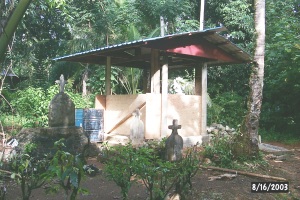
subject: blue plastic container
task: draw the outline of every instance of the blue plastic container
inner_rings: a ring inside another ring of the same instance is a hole
[[[75,126],[78,127],[83,127],[83,109],[75,109]]]

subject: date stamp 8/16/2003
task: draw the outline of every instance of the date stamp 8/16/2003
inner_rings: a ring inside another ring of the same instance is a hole
[[[251,182],[251,192],[256,193],[288,193],[289,191],[289,182]]]

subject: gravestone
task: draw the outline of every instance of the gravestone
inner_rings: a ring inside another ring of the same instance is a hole
[[[139,109],[136,109],[132,114],[134,118],[133,119],[130,126],[130,139],[132,143],[133,146],[137,146],[142,144],[144,140],[144,123],[140,119],[141,113]]]
[[[183,141],[182,137],[179,135],[177,129],[181,129],[181,125],[178,125],[178,120],[174,119],[173,122],[174,123],[167,128],[172,129],[172,131],[171,135],[167,138],[166,143],[166,160],[171,161],[178,161],[182,159]]]
[[[60,92],[54,96],[54,97],[51,101],[49,107],[48,121],[49,127],[68,127],[75,126],[75,106],[74,104],[68,95],[64,93],[64,87],[66,83],[62,74],[59,81],[58,79],[55,83],[59,83],[60,87]]]

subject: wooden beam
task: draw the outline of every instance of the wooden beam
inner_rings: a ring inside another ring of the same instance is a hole
[[[151,49],[151,82],[151,93],[159,94],[160,92],[160,74],[159,57],[159,50],[153,49]]]
[[[162,74],[162,84],[161,89],[162,93],[161,98],[161,138],[165,137],[167,136],[168,126],[167,121],[168,97],[168,57],[166,56],[163,57]]]
[[[112,126],[114,127],[110,129],[107,133],[108,134],[110,133],[117,128],[132,116],[132,112],[130,113],[129,113],[123,118],[114,126]],[[139,107],[138,105],[138,108],[140,111],[146,104],[146,102],[142,103]]]
[[[105,91],[106,95],[110,95],[111,93],[111,57],[108,56],[106,61],[105,76]]]
[[[278,181],[288,181],[288,180],[284,178],[271,176],[267,175],[258,174],[254,173],[241,171],[229,169],[216,167],[210,166],[201,166],[200,164],[200,168],[205,169],[209,169],[221,171],[228,172],[236,174],[241,174],[246,176],[257,177],[265,179],[270,179]]]

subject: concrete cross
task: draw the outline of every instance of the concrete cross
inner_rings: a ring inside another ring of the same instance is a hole
[[[141,113],[139,109],[138,108],[131,114],[134,116],[130,125],[130,139],[133,146],[136,147],[142,145],[144,140],[144,123],[140,119]]]
[[[172,135],[173,133],[176,134],[177,133],[178,135],[177,129],[181,129],[181,125],[178,125],[178,121],[179,120],[175,119],[173,120],[173,124],[168,126],[169,129],[172,129]]]
[[[182,137],[178,134],[177,130],[180,129],[181,129],[181,125],[178,125],[178,120],[174,119],[173,121],[173,125],[171,125],[170,124],[169,129],[172,129],[172,133],[171,134],[167,139],[165,144],[166,148],[166,160],[171,161],[178,161],[182,159],[183,141]]]
[[[54,82],[60,85],[60,93],[64,93],[64,90],[65,84],[68,82],[64,80],[64,75],[62,74],[61,73],[60,80],[57,80]]]
[[[141,113],[139,109],[138,108],[131,114],[134,116],[140,117],[141,115]]]

